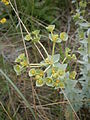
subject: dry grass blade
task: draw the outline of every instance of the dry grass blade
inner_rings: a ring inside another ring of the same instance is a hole
[[[10,120],[13,120],[7,111],[3,105],[1,101],[0,102],[0,103],[4,111],[7,115]]]
[[[31,112],[33,116],[35,119],[36,120],[37,120],[34,112],[32,108],[31,107],[31,106],[23,95],[17,87],[7,75],[0,69],[1,76],[2,75],[3,75],[9,83],[9,84],[13,85],[12,86],[15,90],[20,96],[23,100],[25,104]]]

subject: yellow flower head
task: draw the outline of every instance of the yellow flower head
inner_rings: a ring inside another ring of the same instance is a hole
[[[9,1],[7,0],[3,0],[0,2],[2,2],[6,5],[10,4],[9,3]]]
[[[2,24],[6,23],[6,18],[2,18],[0,21],[1,25]]]

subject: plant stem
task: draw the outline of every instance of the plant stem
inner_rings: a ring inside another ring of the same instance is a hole
[[[64,63],[65,62],[67,58],[65,57],[62,63],[63,65]]]
[[[51,66],[50,64],[44,71],[44,74]]]
[[[45,52],[48,58],[49,55],[46,49],[40,41],[38,42]]]
[[[52,54],[52,60],[53,62],[53,58],[55,50],[55,42],[53,42]]]
[[[34,43],[35,46],[43,59],[44,61],[45,59],[43,55],[37,45]]]

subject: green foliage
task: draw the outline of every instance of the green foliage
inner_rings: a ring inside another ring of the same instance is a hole
[[[85,20],[83,15],[82,14],[82,10],[85,9],[86,5],[86,2],[81,2],[83,1],[79,2],[79,6],[80,5],[76,11],[76,13],[73,17],[74,20],[76,25],[77,25],[77,29],[76,40],[78,40],[78,42],[80,46],[80,47],[77,51],[78,54],[79,52],[80,58],[78,61],[78,62],[80,65],[80,76],[82,76],[78,79],[78,83],[83,87],[81,88],[77,88],[78,84],[76,84],[77,82],[72,80],[72,81],[67,80],[66,82],[68,82],[66,87],[65,92],[67,93],[67,97],[68,96],[70,101],[75,101],[73,100],[77,101],[78,99],[79,103],[72,103],[73,106],[76,111],[79,111],[82,106],[84,105],[88,107],[90,107],[90,104],[89,103],[85,104],[82,102],[81,101],[85,100],[90,98],[90,86],[89,81],[90,77],[88,73],[89,73],[90,69],[90,64],[88,56],[89,56],[88,53],[88,40],[87,42],[88,38],[86,36],[88,30],[90,26],[90,22],[89,24],[88,21]],[[72,79],[74,78],[75,80],[76,72],[74,71],[70,73],[70,78]],[[69,49],[66,49],[66,56],[68,56],[70,51]],[[76,59],[76,57],[73,53],[72,58]],[[67,108],[68,112],[70,109],[70,108],[68,105]],[[69,56],[69,59],[71,59],[71,56]]]

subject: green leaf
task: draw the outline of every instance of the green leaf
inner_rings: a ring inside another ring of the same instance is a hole
[[[62,70],[65,70],[67,68],[67,64],[61,64],[57,62],[58,63],[53,64],[56,66],[54,67],[57,67]]]
[[[54,63],[58,62],[60,59],[60,54],[55,54],[53,57],[53,59]]]

